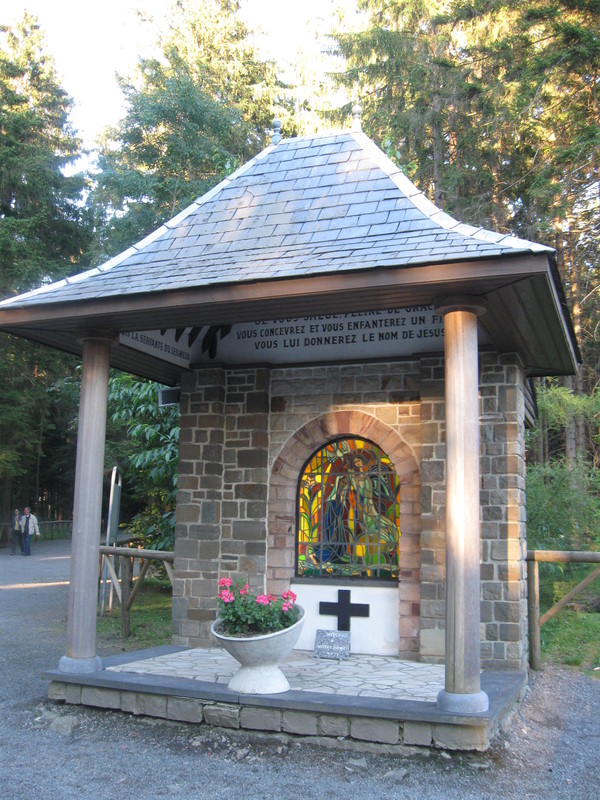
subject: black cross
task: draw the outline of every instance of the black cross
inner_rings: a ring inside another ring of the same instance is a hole
[[[351,590],[340,590],[338,592],[338,603],[321,601],[319,604],[319,613],[322,615],[332,615],[337,617],[337,629],[340,631],[350,631],[350,623],[351,617],[370,617],[370,608],[369,604],[350,603]]]

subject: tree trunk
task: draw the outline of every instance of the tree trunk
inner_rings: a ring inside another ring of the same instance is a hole
[[[443,208],[443,175],[444,147],[442,117],[442,102],[440,94],[434,90],[432,102],[432,127],[433,149],[433,167],[434,201],[436,206]],[[439,69],[436,69],[436,82],[439,86]]]

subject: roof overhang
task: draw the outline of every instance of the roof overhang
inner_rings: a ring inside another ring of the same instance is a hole
[[[528,376],[571,374],[575,371],[579,354],[552,259],[547,253],[521,254],[515,256],[436,264],[347,271],[302,277],[211,285],[182,290],[156,292],[64,303],[18,303],[18,299],[0,309],[0,330],[74,354],[81,354],[83,335],[99,330],[115,333],[226,324],[327,314],[382,310],[430,304],[450,295],[472,295],[486,300],[487,311],[480,321],[497,351],[520,353]],[[112,350],[111,362],[114,367],[168,384],[180,381],[181,367],[135,351],[116,342]]]

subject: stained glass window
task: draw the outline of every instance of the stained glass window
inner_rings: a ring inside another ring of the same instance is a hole
[[[396,579],[398,574],[398,561],[400,497],[399,481],[388,456],[376,445],[366,440],[355,438],[347,438],[331,442],[316,452],[309,460],[302,473],[299,484],[298,517],[297,576]]]

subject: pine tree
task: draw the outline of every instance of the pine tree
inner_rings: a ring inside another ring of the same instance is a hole
[[[35,19],[26,14],[16,26],[0,28],[0,296],[7,297],[79,270],[78,262],[87,243],[87,235],[81,212],[82,176],[64,174],[68,167],[73,168],[80,154],[80,144],[69,123],[70,99],[60,85],[52,59],[47,54],[43,36]],[[72,367],[72,363],[40,346],[2,334],[0,338],[0,382],[3,388],[0,398],[0,473],[2,510],[5,520],[14,501],[36,505],[41,493],[39,467],[43,454],[43,437],[51,426],[48,388],[56,377]]]
[[[458,216],[483,224],[493,218],[492,202],[494,183],[493,174],[487,161],[493,153],[487,142],[480,116],[472,112],[482,90],[464,55],[464,31],[447,12],[448,3],[441,1],[425,3],[420,0],[362,0],[359,6],[367,12],[367,26],[362,32],[337,36],[340,53],[346,60],[348,67],[341,79],[349,91],[353,91],[363,107],[363,127],[399,164],[407,175],[439,205]]]
[[[65,175],[65,169],[73,166],[80,155],[81,144],[71,129],[68,117],[72,102],[60,85],[52,59],[46,54],[44,38],[35,19],[27,14],[13,30],[3,26],[0,30],[0,292],[3,297],[39,285],[40,281],[72,273],[86,241],[81,215],[82,175]]]
[[[206,0],[199,9],[195,3],[179,1],[175,6],[169,32],[162,42],[162,57],[141,60],[135,78],[121,81],[128,109],[119,127],[107,133],[101,149],[97,187],[90,197],[99,237],[98,258],[118,252],[178,212],[263,147],[273,119],[276,84],[273,65],[259,60],[248,42],[248,32],[237,16],[238,3],[231,0]]]

